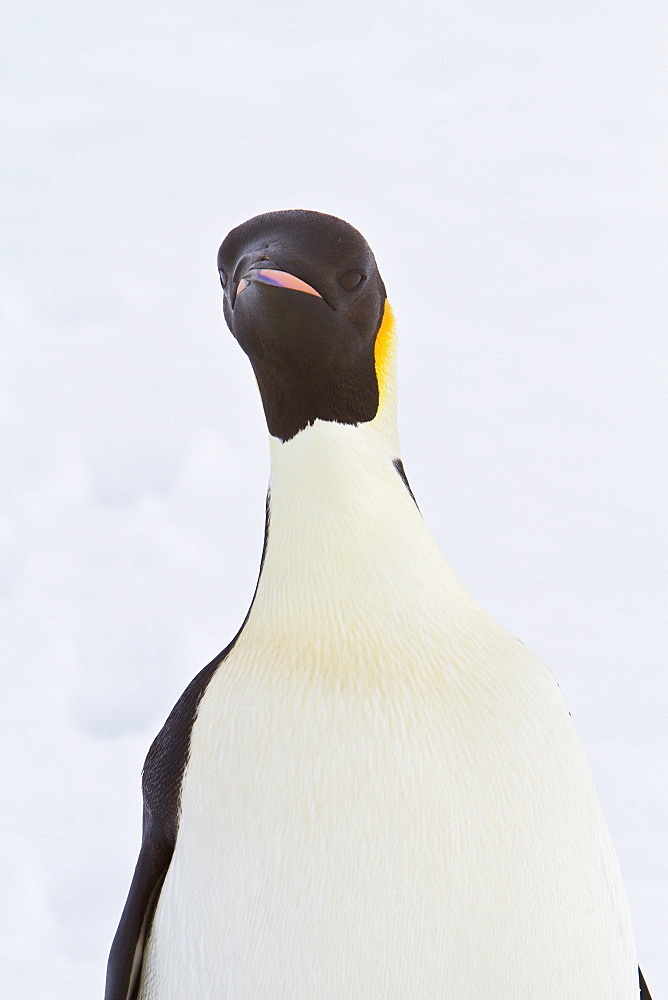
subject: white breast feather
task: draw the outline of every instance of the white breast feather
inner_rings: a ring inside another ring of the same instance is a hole
[[[356,428],[318,422],[285,444],[272,440],[271,521],[266,561],[251,615],[233,651],[214,676],[199,707],[182,794],[182,816],[175,853],[163,887],[145,959],[140,1000],[508,1000],[630,1000],[637,997],[637,970],[629,915],[618,866],[584,755],[554,679],[539,659],[489,618],[464,589],[439,551],[395,469],[396,444],[376,422]]]

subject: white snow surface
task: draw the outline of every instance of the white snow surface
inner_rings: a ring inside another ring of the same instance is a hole
[[[140,840],[140,769],[147,747],[186,683],[235,634],[252,596],[261,551],[268,454],[264,421],[249,365],[222,322],[215,254],[228,229],[263,210],[304,207],[341,215],[364,232],[375,252],[397,315],[400,340],[400,427],[405,467],[427,522],[465,584],[489,612],[547,661],[559,681],[587,750],[624,872],[635,924],[639,958],[655,1000],[668,995],[668,681],[666,676],[665,243],[666,203],[659,146],[665,132],[664,5],[659,2],[378,0],[324,3],[119,0],[113,4],[27,0],[3,10],[5,219],[2,262],[0,588],[2,781],[0,959],[5,995],[26,1000],[85,1000],[102,994],[106,956],[130,881]]]

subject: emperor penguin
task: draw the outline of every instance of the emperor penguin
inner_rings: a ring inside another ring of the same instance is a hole
[[[147,754],[143,775],[143,839],[135,873],[109,959],[106,1000],[636,1000],[650,997],[639,975],[629,909],[614,849],[580,740],[555,680],[541,660],[487,615],[454,574],[424,522],[402,465],[396,428],[395,325],[374,255],[361,233],[337,217],[297,209],[259,215],[229,232],[218,254],[225,320],[255,373],[269,432],[271,469],[261,570],[251,607],[235,639],[188,685]]]

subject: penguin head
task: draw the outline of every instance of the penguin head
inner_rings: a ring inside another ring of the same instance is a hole
[[[343,220],[318,212],[297,210],[273,212],[254,217],[231,231],[221,245],[217,260],[223,292],[223,312],[230,330],[250,360],[258,382],[270,434],[286,442],[317,419],[352,425],[373,420],[379,410],[390,349],[392,321],[384,286],[371,249],[359,232]]]

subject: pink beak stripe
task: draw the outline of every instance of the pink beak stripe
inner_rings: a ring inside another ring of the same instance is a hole
[[[287,272],[273,269],[254,269],[240,280],[237,290],[237,296],[248,287],[251,280],[257,281],[276,286],[296,290],[320,297],[320,294],[311,286],[299,278]]]

